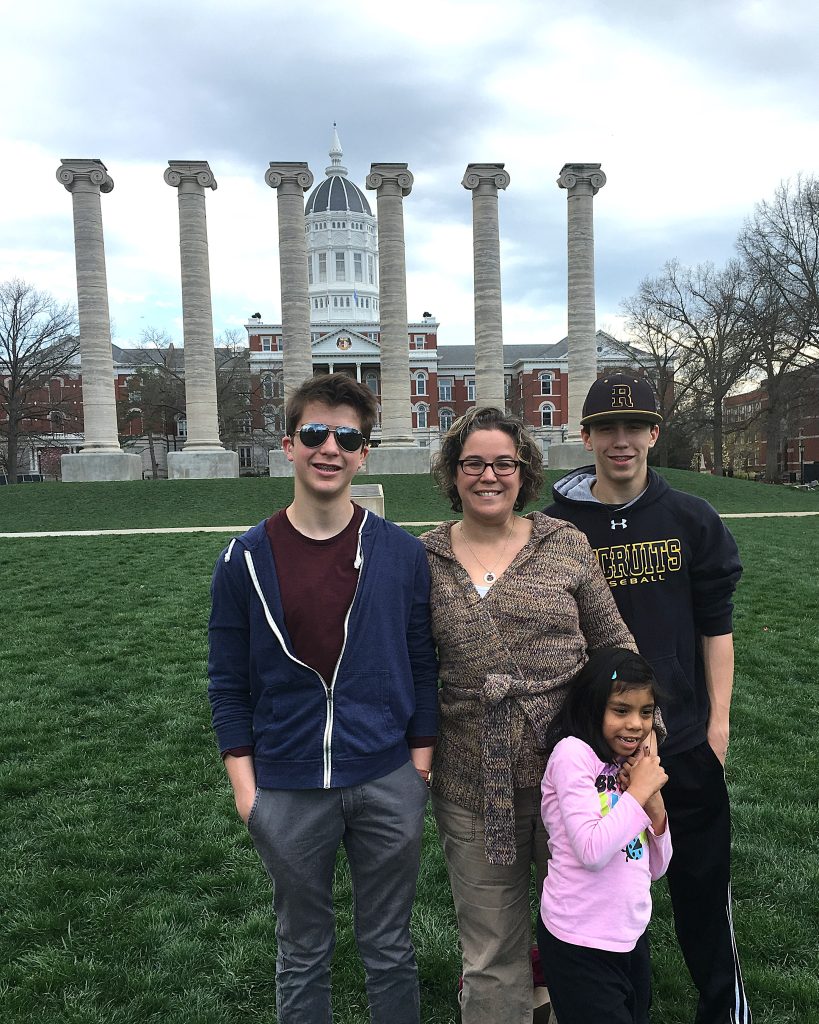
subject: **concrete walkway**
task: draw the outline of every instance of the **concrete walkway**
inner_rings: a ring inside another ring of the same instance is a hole
[[[55,537],[79,537],[201,533],[218,533],[236,535],[244,533],[250,526],[206,526],[117,529],[13,532],[0,532],[0,539],[25,539]],[[818,511],[775,512],[734,513],[721,514],[722,519],[746,519],[818,516]],[[435,527],[444,521],[400,521],[395,524],[402,527]]]

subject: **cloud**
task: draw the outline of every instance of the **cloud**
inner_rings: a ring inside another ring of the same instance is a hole
[[[431,308],[441,320],[441,341],[472,340],[471,197],[459,184],[469,161],[504,161],[512,183],[499,197],[505,337],[510,342],[558,340],[566,325],[566,194],[554,183],[564,162],[600,161],[609,181],[595,199],[598,320],[617,318],[620,301],[672,256],[691,263],[729,259],[741,220],[783,179],[819,167],[819,113],[814,68],[819,16],[807,0],[792,0],[786,16],[774,0],[692,0],[686,5],[578,0],[569,7],[546,0],[509,0],[504,4],[458,0],[418,0],[411,6],[316,0],[308,6],[257,0],[178,0],[172,5],[156,0],[87,1],[69,8],[55,0],[35,0],[5,12],[0,51],[0,90],[16,100],[4,106],[0,187],[7,200],[0,209],[0,280],[17,273],[65,299],[75,296],[71,199],[53,177],[61,156],[100,156],[115,179],[115,190],[102,199],[111,304],[121,337],[130,341],[146,324],[169,330],[181,317],[176,196],[161,178],[168,159],[208,159],[220,186],[207,200],[215,329],[242,322],[256,308],[273,320],[280,312],[275,194],[262,181],[269,160],[307,160],[320,182],[332,123],[338,121],[351,178],[362,186],[371,161],[407,162],[417,180],[405,203],[409,311]]]

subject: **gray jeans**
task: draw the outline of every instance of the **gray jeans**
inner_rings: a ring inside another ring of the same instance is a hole
[[[248,823],[251,838],[273,884],[278,950],[276,968],[277,1016],[278,1024],[332,1024],[330,964],[336,939],[332,884],[337,851],[343,843],[351,872],[356,942],[363,962],[372,1024],[418,1024],[420,1015],[416,959],[409,928],[418,872],[427,788],[410,761],[389,775],[361,785],[324,790],[259,790]]]

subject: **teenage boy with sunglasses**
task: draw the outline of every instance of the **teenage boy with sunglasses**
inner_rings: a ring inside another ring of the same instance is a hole
[[[239,812],[273,884],[277,942],[276,989],[278,1024],[330,1024],[330,965],[335,939],[332,887],[337,850],[344,845],[352,879],[355,936],[364,964],[372,1024],[419,1024],[419,999],[416,962],[409,927],[418,871],[432,750],[437,726],[437,663],[429,623],[429,573],[424,549],[416,537],[350,502],[350,484],[366,458],[377,406],[370,390],[343,373],[309,378],[288,401],[283,447],[295,470],[293,503],[234,540],[219,557],[213,577],[209,669],[213,724]]]
[[[662,792],[675,849],[666,875],[673,908],[677,938],[699,995],[695,1024],[751,1024],[751,1015],[743,985],[733,930],[730,889],[730,808],[723,767],[727,751],[733,674],[732,596],[742,570],[736,544],[714,509],[702,499],[673,489],[647,465],[648,453],[658,439],[662,417],[657,413],[653,389],[645,379],[613,373],[593,383],[582,408],[581,436],[586,449],[594,455],[594,465],[575,470],[555,483],[548,515],[571,522],[588,536],[620,611],[643,656],[649,660],[666,696],[661,703],[668,736],[661,755],[669,779]]]

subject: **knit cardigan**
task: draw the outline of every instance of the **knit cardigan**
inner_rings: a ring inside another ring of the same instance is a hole
[[[422,537],[430,563],[432,629],[440,660],[440,722],[433,766],[432,790],[446,799],[489,818],[498,810],[489,804],[496,793],[513,788],[539,787],[547,759],[536,750],[545,728],[562,702],[568,682],[587,661],[587,652],[607,645],[637,650],[633,638],[623,622],[586,536],[568,523],[533,512],[531,538],[482,598],[452,550],[449,534],[454,523],[448,521]],[[485,705],[500,700],[509,714],[493,718],[509,736],[500,738],[502,747],[511,748],[511,778],[508,758],[495,760],[492,741],[484,746]]]

